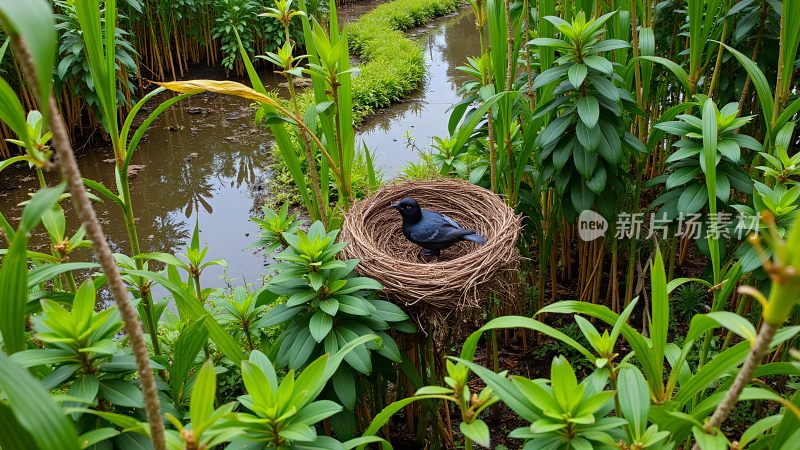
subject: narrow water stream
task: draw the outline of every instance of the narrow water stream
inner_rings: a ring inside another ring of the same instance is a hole
[[[247,248],[257,239],[258,227],[249,220],[258,210],[270,173],[265,155],[271,140],[268,131],[254,125],[250,101],[214,95],[196,95],[171,108],[153,124],[132,160],[137,174],[130,180],[142,251],[153,251],[183,253],[196,221],[200,223],[201,243],[209,247],[208,259],[225,259],[229,265],[226,271],[212,266],[204,275],[205,287],[222,287],[226,285],[225,277],[233,280],[231,284],[258,283],[269,258],[261,252]],[[432,136],[447,134],[447,107],[458,100],[456,89],[461,80],[456,67],[463,64],[468,56],[477,53],[478,45],[471,19],[465,13],[437,21],[416,36],[424,46],[429,66],[428,77],[422,90],[405,101],[382,112],[362,127],[356,138],[377,151],[377,162],[389,177],[393,176],[408,162],[418,158],[415,152],[406,147],[405,133],[411,132],[420,148],[428,147]],[[114,186],[113,154],[110,149],[93,149],[80,154],[79,163],[83,176]],[[128,240],[121,212],[114,205],[98,204],[97,210],[113,250],[129,253]],[[17,188],[0,192],[0,209],[15,225],[22,209],[18,204],[38,187],[34,176],[20,179]],[[75,231],[79,222],[68,209],[68,230]],[[279,80],[269,76],[264,80],[268,87],[279,89]],[[33,239],[34,243],[46,244],[48,238],[40,231]]]
[[[417,39],[423,46],[429,68],[423,88],[402,102],[380,112],[363,127],[357,137],[357,142],[362,141],[374,152],[386,176],[391,178],[399,174],[408,162],[419,160],[418,151],[408,145],[409,137],[420,150],[430,150],[433,136],[444,136],[448,134],[447,126],[450,115],[448,108],[461,99],[456,90],[467,78],[457,67],[465,65],[468,57],[479,54],[479,41],[471,14],[463,12],[453,17],[445,18],[426,29],[418,31]]]

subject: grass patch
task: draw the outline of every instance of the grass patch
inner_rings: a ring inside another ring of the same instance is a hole
[[[420,45],[405,36],[404,32],[427,23],[435,18],[455,11],[463,0],[397,0],[379,6],[363,16],[349,28],[351,51],[361,58],[361,75],[353,80],[353,104],[355,120],[359,122],[372,113],[404,98],[419,87],[425,74],[424,52]]]

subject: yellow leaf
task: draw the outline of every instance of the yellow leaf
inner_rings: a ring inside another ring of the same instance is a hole
[[[275,100],[265,95],[261,94],[249,87],[237,82],[229,81],[205,80],[189,80],[187,81],[181,81],[157,83],[159,85],[169,90],[181,93],[185,93],[194,94],[204,92],[209,92],[235,96],[252,100],[274,106],[278,106]]]

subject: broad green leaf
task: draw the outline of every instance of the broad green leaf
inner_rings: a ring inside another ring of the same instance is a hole
[[[33,268],[28,274],[28,287],[32,289],[41,283],[45,283],[69,271],[77,271],[89,269],[94,269],[99,267],[98,263],[80,262],[61,262],[54,264],[46,264]]]
[[[666,274],[663,259],[661,255],[660,248],[657,247],[650,271],[651,281],[652,309],[650,316],[651,330],[650,328],[653,351],[653,358],[657,364],[663,364],[669,328],[670,307],[666,284]]]
[[[594,96],[589,95],[580,97],[577,103],[577,109],[579,116],[584,124],[590,129],[595,127],[599,118],[599,107],[597,99]]]
[[[700,173],[699,167],[681,167],[670,174],[666,181],[664,189],[669,190],[682,185],[695,179]]]
[[[753,344],[755,343],[757,334],[755,327],[745,318],[735,313],[726,311],[717,311],[706,314],[706,316],[714,320],[724,327],[731,331],[737,335]]]
[[[110,439],[121,434],[121,431],[115,429],[110,427],[104,427],[100,428],[97,428],[82,434],[79,436],[79,440],[82,447],[84,449],[93,447],[102,442]]]
[[[452,358],[453,360],[465,365],[484,381],[494,392],[500,399],[504,403],[517,414],[526,420],[532,423],[540,418],[540,413],[528,402],[524,401],[522,396],[517,388],[512,383],[509,379],[486,368],[471,361],[458,358]]]
[[[190,371],[194,365],[200,351],[206,343],[208,339],[208,332],[204,323],[205,317],[201,317],[200,319],[193,321],[183,328],[173,346],[173,362],[169,371],[173,400],[174,398],[177,405],[183,397],[183,391],[188,381],[188,376]]]
[[[295,380],[295,392],[300,393],[306,392],[307,397],[301,399],[301,395],[298,395],[296,400],[289,403],[294,406],[299,410],[307,404],[315,399],[324,387],[326,383],[325,374],[329,360],[329,355],[323,355],[315,360],[305,368]]]
[[[449,388],[440,386],[426,386],[417,390],[414,395],[429,395],[433,394],[440,395],[449,395],[453,393],[453,390]]]
[[[543,386],[536,382],[520,376],[512,376],[511,379],[514,386],[521,394],[521,398],[525,398],[530,404],[543,411],[550,412],[559,412],[563,410],[550,391],[546,390]]]
[[[293,419],[297,421],[312,425],[342,411],[342,406],[330,400],[321,400],[309,404],[296,413]]]
[[[55,17],[50,2],[43,0],[0,0],[0,20],[7,35],[14,36],[22,40],[31,56],[37,80],[39,103],[39,109],[44,117],[48,117],[49,102],[53,70],[55,63],[57,44]],[[4,102],[17,96],[11,97],[3,96]]]
[[[588,66],[592,68],[601,72],[606,75],[613,75],[613,66],[609,60],[601,56],[595,55],[591,55],[584,58],[584,63]]]
[[[715,432],[714,434],[706,434],[701,427],[693,427],[692,432],[696,442],[702,450],[727,450],[729,446],[728,442],[723,433],[719,432]]]
[[[4,402],[0,402],[0,447],[9,450],[25,450],[36,449],[37,445],[29,431],[19,423],[10,407]]]
[[[692,184],[683,191],[678,199],[678,210],[688,214],[696,213],[702,209],[708,202],[708,193],[705,186],[698,184]]]
[[[620,369],[617,382],[619,403],[622,410],[622,414],[628,422],[634,436],[642,437],[648,425],[647,418],[650,406],[650,399],[646,381],[638,368],[631,366],[626,366]]]
[[[769,83],[764,74],[759,68],[757,64],[744,54],[726,44],[716,41],[712,41],[721,45],[737,59],[747,73],[758,95],[759,102],[761,107],[761,114],[764,120],[768,136],[771,135],[772,118],[773,110],[773,95]]]
[[[294,442],[309,442],[314,441],[317,437],[315,429],[308,425],[301,423],[292,423],[287,426],[280,428],[279,435],[284,438]]]
[[[272,407],[276,401],[274,392],[268,381],[266,376],[262,370],[255,364],[247,360],[241,361],[241,369],[242,377],[247,393],[252,397],[252,401],[256,404]]]
[[[40,450],[79,450],[78,436],[72,423],[53,401],[50,395],[42,386],[40,382],[19,366],[13,362],[4,354],[0,351],[0,388],[4,393],[8,401],[7,405],[20,425],[28,431]]]
[[[577,63],[570,66],[568,70],[568,79],[575,89],[578,89],[583,84],[588,72],[587,65]]]
[[[64,191],[65,186],[62,182],[57,187],[41,189],[32,197],[24,209],[19,227],[8,251],[4,256],[0,270],[0,330],[2,334],[5,351],[10,354],[25,349],[24,335],[26,322],[25,317],[26,304],[28,299],[28,276],[27,247],[30,234],[41,220],[45,212],[50,209]]]
[[[541,322],[527,317],[517,316],[503,316],[492,320],[478,330],[472,333],[464,343],[460,355],[461,359],[471,360],[474,358],[478,343],[482,334],[489,330],[511,328],[521,328],[533,330],[544,334],[567,344],[585,356],[589,361],[593,361],[595,357],[593,353],[588,350],[576,341],[562,332]]]
[[[216,370],[212,361],[208,360],[198,372],[195,383],[193,387],[190,405],[190,415],[193,428],[197,432],[198,428],[204,428],[204,423],[213,412],[216,392]]]
[[[30,148],[32,143],[29,135],[23,107],[16,93],[4,79],[0,77],[0,98],[5,99],[0,104],[0,121],[5,122],[19,138],[26,148]],[[19,156],[4,160],[0,166],[0,171],[17,162],[25,161],[25,157]]]
[[[76,0],[75,9],[83,40],[86,60],[102,115],[104,119],[106,129],[115,139],[118,133],[118,124],[116,94],[116,72],[113,65],[109,68],[108,60],[114,62],[116,46],[113,33],[104,37],[103,21],[112,25],[116,23],[116,7],[114,1],[104,7],[105,17],[101,18],[101,10],[95,0]]]
[[[551,366],[551,384],[554,395],[562,410],[566,412],[574,412],[571,407],[574,403],[578,385],[575,373],[568,361],[563,356],[558,356],[553,359]]]
[[[333,327],[333,318],[323,311],[316,311],[314,314],[308,324],[308,328],[315,341],[320,342],[328,335]]]
[[[631,60],[626,69],[628,73],[632,73],[633,65],[640,60],[652,61],[663,66],[671,72],[679,82],[685,93],[690,93],[690,86],[688,74],[686,72],[680,65],[669,59],[657,56],[639,56],[639,57]]]
[[[486,423],[480,419],[476,419],[470,423],[461,421],[459,428],[463,435],[479,445],[490,449],[490,432]]]
[[[143,407],[144,403],[142,391],[131,383],[127,381],[115,379],[101,380],[100,387],[100,393],[105,399],[118,406],[137,408]]]
[[[708,203],[709,213],[716,216],[717,210],[716,202],[717,176],[717,172],[716,168],[717,160],[718,140],[717,107],[711,99],[707,99],[704,103],[702,117],[703,161],[705,161],[705,178],[707,190],[706,195]],[[708,245],[710,250],[714,280],[715,282],[719,282],[720,266],[720,256],[718,239],[708,238]]]
[[[340,403],[346,408],[351,411],[355,409],[357,398],[356,385],[356,381],[353,373],[349,366],[343,366],[336,371],[331,378],[331,383],[338,398]]]

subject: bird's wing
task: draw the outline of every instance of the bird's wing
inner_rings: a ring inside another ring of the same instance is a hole
[[[412,240],[424,243],[438,243],[451,242],[475,231],[462,229],[456,222],[440,214],[428,211],[424,211],[422,220],[416,224],[410,231]]]
[[[416,227],[411,233],[411,237],[413,241],[423,243],[446,243],[458,240],[464,236],[475,233],[471,230],[468,230],[456,228],[449,226],[443,227]]]
[[[459,229],[463,229],[463,227],[454,220],[448,216],[443,214],[439,215],[449,224],[454,227]]]
[[[463,229],[463,227],[451,218],[443,214],[436,212],[428,210],[422,210],[422,222],[435,223],[443,227],[452,227],[458,229]]]

